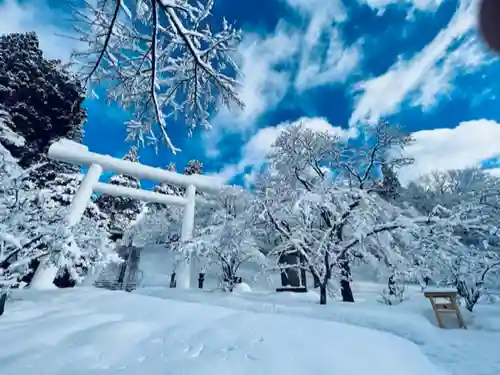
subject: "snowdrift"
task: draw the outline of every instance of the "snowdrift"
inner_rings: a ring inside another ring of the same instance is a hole
[[[233,375],[324,375],[360,375],[373,374],[396,375],[442,375],[419,350],[416,345],[390,334],[344,324],[299,317],[234,310],[229,308],[162,299],[123,292],[112,292],[87,288],[65,291],[26,291],[18,295],[23,299],[11,302],[0,323],[0,375],[32,374],[43,375],[122,374],[126,375],[147,374],[197,375],[202,374]]]

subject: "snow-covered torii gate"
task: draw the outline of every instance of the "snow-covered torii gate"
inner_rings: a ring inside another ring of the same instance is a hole
[[[48,151],[49,158],[55,160],[89,167],[69,207],[68,223],[71,227],[79,222],[91,197],[94,192],[115,196],[121,196],[148,202],[161,204],[183,206],[184,210],[180,240],[185,241],[191,239],[194,227],[195,207],[195,196],[196,190],[211,193],[219,193],[225,186],[217,179],[204,176],[185,175],[112,157],[108,155],[104,155],[90,152],[86,146],[66,139],[61,139],[51,145]],[[160,182],[166,182],[178,186],[187,188],[184,197],[162,194],[140,189],[118,186],[99,182],[99,178],[104,170],[133,177]],[[178,268],[176,272],[177,278],[177,286],[181,288],[190,288],[191,280],[191,256],[187,256],[185,261]]]

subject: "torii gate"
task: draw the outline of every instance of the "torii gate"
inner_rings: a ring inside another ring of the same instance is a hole
[[[49,158],[57,161],[61,161],[77,165],[90,166],[83,179],[69,207],[68,222],[69,226],[73,226],[79,222],[94,191],[113,196],[121,196],[153,203],[169,204],[183,206],[184,210],[180,240],[186,241],[192,238],[194,226],[195,206],[195,196],[196,190],[212,193],[219,193],[225,186],[217,179],[206,176],[185,175],[112,157],[108,155],[104,155],[90,152],[86,146],[63,138],[52,144],[48,151]],[[99,178],[104,170],[126,175],[137,178],[170,183],[187,189],[184,197],[162,194],[140,189],[118,186],[99,182]],[[181,288],[190,288],[191,280],[191,256],[189,255],[176,271],[177,279],[177,286]]]

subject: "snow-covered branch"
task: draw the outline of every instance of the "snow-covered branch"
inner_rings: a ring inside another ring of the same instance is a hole
[[[109,101],[118,101],[124,108],[134,111],[134,119],[128,123],[128,139],[157,146],[159,140],[152,124],[157,124],[161,137],[173,154],[178,150],[171,141],[169,127],[176,123],[175,116],[184,115],[190,133],[199,125],[209,128],[208,117],[221,106],[244,106],[237,94],[238,81],[234,78],[238,73],[238,68],[232,57],[241,36],[226,20],[222,20],[222,28],[213,33],[210,18],[213,0],[193,4],[188,0],[135,0],[128,2],[121,0],[104,1],[100,0],[95,4],[86,1],[84,9],[75,9],[75,30],[80,41],[87,46],[84,50],[74,52],[73,56],[80,68],[79,74],[88,84],[90,90],[92,85],[106,84]],[[136,5],[133,10],[126,5]],[[172,119],[169,126],[167,119]]]

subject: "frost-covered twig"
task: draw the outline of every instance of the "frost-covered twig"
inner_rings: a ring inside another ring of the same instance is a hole
[[[84,9],[75,9],[75,28],[79,41],[86,45],[86,49],[75,51],[73,57],[80,67],[79,76],[91,85],[105,84],[109,100],[119,102],[124,108],[132,110],[135,118],[128,123],[128,139],[157,146],[158,140],[152,124],[157,124],[162,139],[173,153],[179,151],[173,144],[169,135],[172,131],[167,128],[167,119],[180,114],[184,115],[190,134],[198,125],[209,127],[208,118],[223,105],[244,106],[237,94],[238,81],[234,78],[239,72],[232,56],[241,37],[239,32],[223,19],[221,31],[213,32],[209,19],[213,1],[192,3],[188,0],[135,0],[127,4],[135,4],[135,9],[129,9],[123,0],[100,0],[95,4],[86,1]]]

